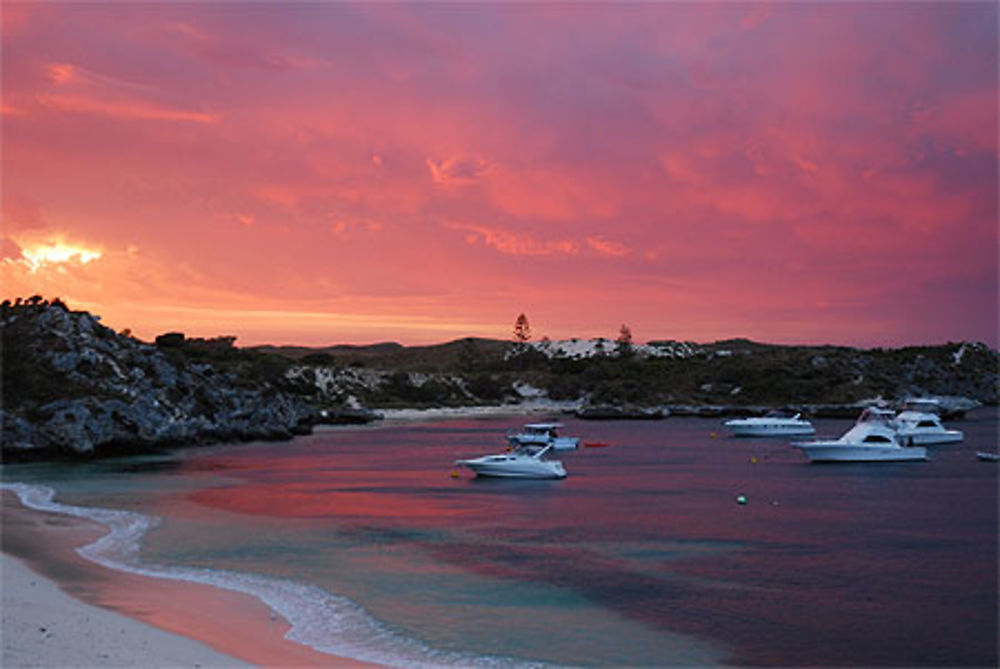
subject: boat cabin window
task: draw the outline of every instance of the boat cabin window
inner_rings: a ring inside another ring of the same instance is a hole
[[[869,435],[864,438],[863,442],[868,443],[891,443],[891,439],[885,436],[881,435]]]
[[[936,427],[936,423],[934,421],[926,420],[922,420],[917,423],[917,427],[922,427],[927,428],[932,427]]]

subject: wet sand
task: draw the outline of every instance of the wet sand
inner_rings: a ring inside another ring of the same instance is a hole
[[[254,597],[204,585],[144,577],[111,570],[80,557],[73,549],[91,542],[107,533],[102,526],[86,520],[26,509],[12,492],[1,493],[2,564],[3,654],[2,667],[138,666],[153,667],[273,666],[277,667],[372,666],[326,654],[284,639],[289,625]]]

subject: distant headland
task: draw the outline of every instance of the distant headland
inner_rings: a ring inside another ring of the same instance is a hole
[[[998,401],[998,352],[981,343],[963,342],[942,345],[865,349],[835,346],[781,346],[736,339],[705,344],[663,340],[634,345],[629,338],[553,341],[504,340],[468,338],[433,346],[403,346],[392,342],[367,346],[342,345],[319,348],[280,346],[236,347],[235,337],[188,338],[181,332],[164,333],[148,343],[102,325],[97,315],[70,309],[63,301],[35,297],[2,302],[0,320],[3,331],[2,390],[2,454],[4,461],[102,456],[171,447],[268,439],[288,439],[323,423],[366,423],[388,410],[498,407],[517,410],[571,411],[584,418],[659,418],[677,414],[715,415],[756,413],[773,406],[793,407],[812,415],[855,415],[861,406],[919,396],[939,397],[944,407],[957,412]]]

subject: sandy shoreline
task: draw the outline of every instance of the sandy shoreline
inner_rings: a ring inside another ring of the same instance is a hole
[[[391,424],[452,419],[468,419],[498,417],[553,415],[568,413],[579,407],[579,402],[558,402],[546,400],[544,401],[530,401],[517,404],[481,406],[447,407],[428,409],[380,409],[376,411],[384,416],[380,423]]]
[[[283,638],[289,627],[261,602],[252,597],[204,585],[138,576],[108,569],[84,559],[73,550],[106,534],[101,526],[88,521],[24,508],[13,493],[3,492],[2,501],[2,620],[3,667],[104,667],[109,666],[178,667],[271,666],[278,667],[367,666],[360,662],[325,654]]]
[[[155,628],[112,611],[78,601],[64,592],[52,581],[37,574],[17,559],[2,553],[0,565],[2,576],[2,626],[3,646],[2,663],[4,667],[87,667],[110,666],[214,667],[251,666],[215,651],[205,644]]]

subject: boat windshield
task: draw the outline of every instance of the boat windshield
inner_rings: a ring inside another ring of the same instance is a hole
[[[562,427],[562,424],[554,423],[549,424],[526,424],[524,427],[524,432],[528,434],[539,435],[556,436],[556,429]]]
[[[903,410],[908,411],[931,413],[938,413],[942,407],[937,400],[931,399],[911,398],[906,400],[903,405]]]
[[[889,423],[893,418],[895,414],[891,411],[871,407],[864,410],[858,420],[857,423]]]

